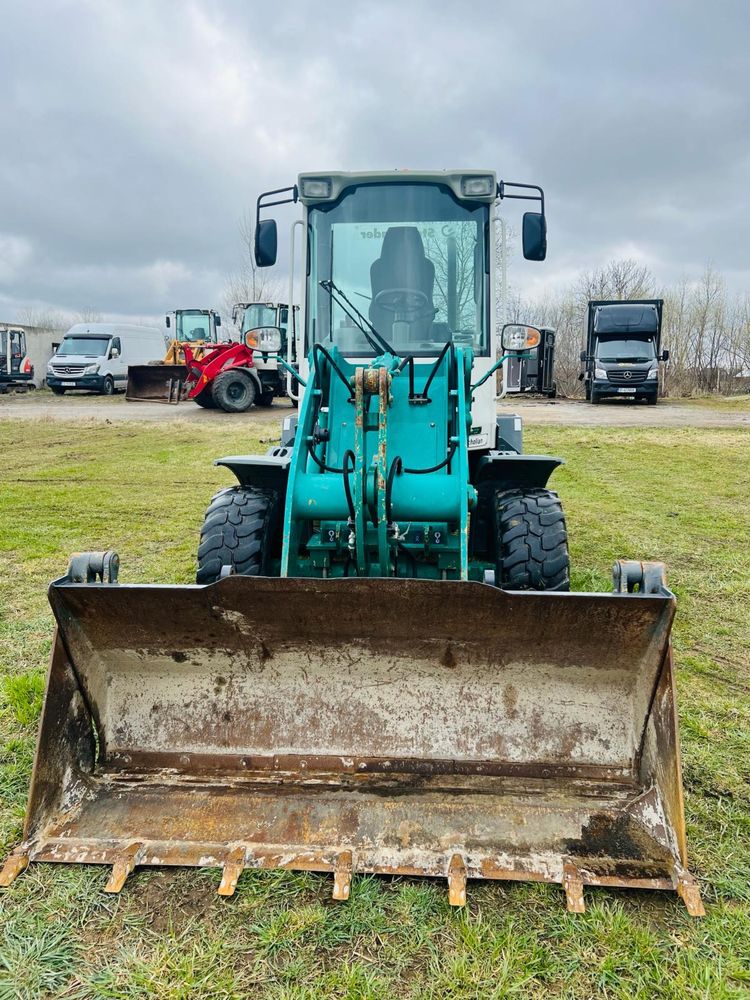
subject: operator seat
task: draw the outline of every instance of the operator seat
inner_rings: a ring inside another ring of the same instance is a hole
[[[374,301],[379,292],[390,289],[402,289],[421,292],[427,297],[427,303],[418,310],[411,310],[406,316],[410,324],[409,339],[415,341],[431,339],[431,326],[436,312],[433,302],[433,293],[435,274],[434,264],[425,256],[422,239],[417,226],[391,226],[386,232],[379,258],[373,262],[370,269],[372,301],[369,311],[369,318],[375,328],[387,338],[391,335],[395,313],[382,307]]]

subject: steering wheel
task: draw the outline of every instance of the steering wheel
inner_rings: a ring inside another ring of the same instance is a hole
[[[417,313],[423,309],[429,307],[429,300],[426,294],[419,290],[403,288],[384,289],[377,293],[373,300],[373,306],[378,307],[389,313]]]

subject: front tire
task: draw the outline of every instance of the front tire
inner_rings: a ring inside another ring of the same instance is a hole
[[[245,412],[251,408],[256,398],[256,386],[252,378],[240,369],[223,372],[214,380],[212,390],[213,400],[219,407],[227,412]]]
[[[64,387],[58,386],[49,386],[53,394],[60,396],[64,395],[66,391]]]
[[[277,491],[237,486],[223,489],[213,497],[207,510],[201,532],[198,553],[196,583],[209,584],[219,580],[226,566],[231,574],[247,576],[268,575],[273,552],[279,504]]]
[[[601,398],[600,394],[596,392],[592,389],[590,393],[590,403],[596,405],[597,405],[601,402]]]
[[[269,407],[273,405],[275,394],[273,390],[266,390],[259,394],[256,400],[256,405],[264,407]]]
[[[208,386],[202,390],[192,399],[200,406],[209,409],[216,409],[216,404],[213,398],[211,386]]]
[[[568,544],[565,518],[559,498],[555,492],[541,488],[516,488],[495,491],[494,503],[496,550],[496,586],[510,590],[565,591],[570,590]]]
[[[113,377],[109,376],[105,376],[103,383],[101,393],[106,396],[110,396],[114,394],[115,389]]]

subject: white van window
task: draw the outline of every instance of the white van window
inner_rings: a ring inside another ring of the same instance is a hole
[[[110,341],[109,337],[72,336],[64,338],[57,353],[61,356],[78,355],[89,357],[103,357],[107,352]]]

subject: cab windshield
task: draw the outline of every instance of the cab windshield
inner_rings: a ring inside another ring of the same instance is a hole
[[[440,184],[368,184],[348,189],[336,203],[312,206],[309,211],[310,266],[306,333],[308,349],[313,343],[334,344],[346,355],[367,357],[375,354],[375,347],[352,316],[354,306],[399,355],[434,356],[452,339],[472,343],[476,355],[489,355],[488,281],[486,235],[489,219],[488,204],[458,201],[449,188]]]
[[[612,340],[599,340],[596,357],[599,361],[612,363],[623,362],[635,363],[651,361],[656,357],[654,343],[650,340],[612,339]]]
[[[242,327],[243,334],[249,331],[265,327],[273,327],[277,326],[276,308],[260,303],[254,303],[247,306],[244,313]]]
[[[210,317],[207,313],[185,311],[177,315],[176,321],[177,340],[183,342],[212,341],[211,332]]]
[[[106,355],[110,342],[110,337],[80,337],[72,336],[64,338],[57,351],[57,356],[68,356],[75,355],[87,357],[102,357]]]

